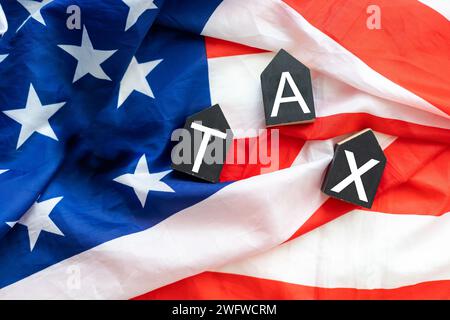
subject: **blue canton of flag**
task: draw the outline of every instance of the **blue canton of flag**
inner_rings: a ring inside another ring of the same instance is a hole
[[[81,9],[81,28],[72,30],[66,27],[67,9],[75,1],[57,0],[1,0],[1,4],[8,19],[8,31],[0,40],[0,169],[0,289],[47,267],[112,239],[150,228],[175,213],[204,199],[222,188],[224,184],[213,185],[192,180],[170,171],[171,132],[183,124],[186,117],[211,105],[204,39],[197,34],[220,1],[208,1],[207,5],[195,0],[188,5],[172,1],[105,0],[101,1],[80,0],[75,2]],[[184,29],[193,33],[177,31],[177,20],[183,14]],[[195,11],[196,18],[189,22],[188,17]]]

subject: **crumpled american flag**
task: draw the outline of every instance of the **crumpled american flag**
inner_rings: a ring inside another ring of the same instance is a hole
[[[0,29],[0,199],[0,299],[267,299],[450,299],[450,58],[450,2],[433,0],[368,1],[364,0],[153,0],[1,0]],[[224,164],[220,183],[212,184],[192,179],[171,170],[172,131],[183,126],[185,118],[218,102],[233,130],[249,134],[235,134],[234,140],[250,150],[259,136],[250,134],[265,127],[259,76],[278,50],[285,49],[310,68],[317,116],[315,123],[279,127],[279,167],[274,169],[263,163]],[[373,128],[387,158],[387,165],[372,209],[364,209],[325,196],[319,189],[325,172],[332,158],[335,141],[365,128]],[[369,6],[377,4],[381,20],[379,28],[368,28]]]

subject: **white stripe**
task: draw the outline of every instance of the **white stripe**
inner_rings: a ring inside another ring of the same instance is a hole
[[[76,298],[80,299],[99,298],[120,298],[127,299],[175,281],[226,263],[265,251],[287,240],[310,216],[327,199],[319,190],[323,174],[333,155],[333,142],[324,140],[320,144],[322,152],[302,165],[236,182],[226,187],[207,199],[174,215],[150,229],[113,240],[54,265],[25,279],[0,290],[0,299],[25,298]],[[75,267],[80,269],[81,281],[80,289],[71,289],[66,285],[71,279],[70,271]],[[307,150],[308,146],[304,146],[304,152],[310,155],[314,153]]]
[[[386,78],[372,69],[357,57],[305,20],[301,15],[288,5],[281,1],[275,0],[224,0],[218,7],[208,21],[201,34],[213,37],[231,41],[275,52],[282,48],[288,51],[310,68],[341,80],[356,88],[376,96],[384,98],[409,106],[421,109],[448,119],[450,116],[416,95]]]
[[[420,0],[418,1],[428,6],[442,15],[448,20],[450,21],[450,0]]]
[[[265,128],[265,120],[260,81],[260,75],[264,69],[273,57],[273,53],[265,53],[263,54],[254,54],[208,59],[208,67],[211,101],[213,105],[217,103],[220,104],[222,110],[233,132],[235,138],[239,138],[252,136],[256,136],[258,132],[250,132],[250,130],[256,130]]]
[[[429,281],[450,279],[450,252],[447,247],[450,242],[450,213],[439,217],[422,215],[388,214],[355,210],[300,237],[262,254],[238,263],[221,268],[216,271],[250,276],[309,286],[331,288],[355,288],[359,289],[394,288]]]
[[[265,129],[265,117],[263,107],[260,80],[260,74],[273,58],[273,53],[254,54],[224,57],[208,59],[211,98],[213,103],[219,103],[237,138],[257,135],[257,129]],[[345,113],[367,113],[380,117],[400,120],[426,126],[450,129],[450,121],[434,114],[375,96],[362,91],[331,77],[319,72],[311,72],[316,112],[317,117],[322,117]]]

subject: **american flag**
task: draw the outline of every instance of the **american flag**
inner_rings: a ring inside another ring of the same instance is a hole
[[[0,75],[0,299],[310,299],[450,299],[450,3],[446,0],[244,0],[0,0]],[[279,167],[275,169],[263,163],[224,164],[220,184],[205,183],[171,171],[172,131],[183,126],[185,118],[218,102],[232,129],[246,134],[235,134],[234,143],[251,152],[261,137],[250,133],[265,128],[259,75],[281,48],[310,68],[317,118],[314,123],[279,127]],[[365,209],[327,197],[319,190],[336,140],[366,128],[373,128],[387,158],[387,165],[372,209]],[[380,24],[371,29],[369,20],[378,12]]]

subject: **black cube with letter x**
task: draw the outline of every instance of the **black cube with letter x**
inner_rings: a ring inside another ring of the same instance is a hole
[[[180,132],[179,142],[172,150],[172,167],[173,169],[196,177],[214,183],[218,182],[223,165],[226,159],[228,148],[232,141],[233,137],[230,127],[219,105],[217,104],[187,118],[185,123],[184,130]]]
[[[311,122],[315,120],[315,110],[310,72],[308,68],[284,50],[281,49],[261,74],[261,83],[266,122],[266,127]]]
[[[354,204],[371,209],[386,163],[386,158],[372,130],[366,129],[338,143],[335,148],[334,158],[328,170],[322,187],[322,191],[329,196]]]

